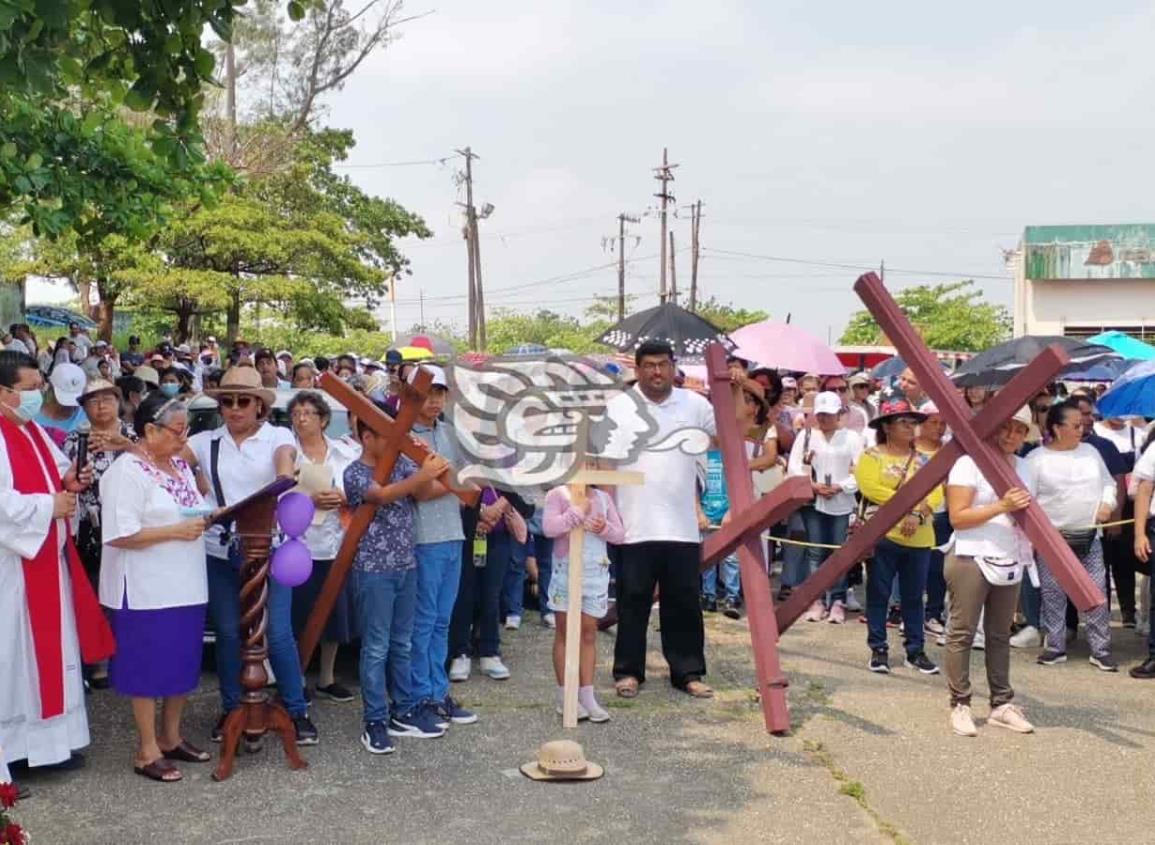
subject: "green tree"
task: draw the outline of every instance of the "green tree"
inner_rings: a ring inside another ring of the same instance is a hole
[[[930,348],[957,351],[979,351],[1006,340],[1011,335],[1012,321],[1006,307],[985,302],[974,280],[910,287],[896,293],[894,298]],[[850,345],[881,345],[889,342],[869,312],[863,309],[853,314],[839,342]]]
[[[697,314],[724,332],[730,332],[749,324],[763,321],[769,318],[769,314],[763,310],[738,308],[728,303],[720,303],[712,296],[708,299],[699,303],[696,310]]]

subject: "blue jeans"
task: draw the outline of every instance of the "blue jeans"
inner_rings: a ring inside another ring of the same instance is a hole
[[[207,570],[209,594],[209,616],[216,634],[215,653],[223,713],[227,713],[239,706],[242,692],[241,681],[240,582],[239,567],[226,559],[207,556]],[[292,716],[305,715],[308,707],[304,694],[304,682],[299,660],[298,650],[292,627],[292,589],[269,577],[266,612],[268,617],[267,636],[268,657],[276,678],[278,691],[285,707]]]
[[[783,563],[781,579],[781,584],[792,588],[801,584],[807,577],[806,562],[806,547],[790,544],[783,544]],[[800,511],[796,511],[790,515],[787,524],[786,538],[793,540],[806,540],[805,524]]]
[[[416,701],[430,700],[443,701],[448,694],[449,682],[445,666],[447,658],[449,624],[457,594],[460,578],[462,541],[450,541],[416,545],[417,579],[411,655],[412,671],[412,696]]]
[[[871,649],[887,649],[886,619],[892,582],[898,577],[904,633],[904,644],[907,655],[912,656],[924,650],[924,604],[923,599],[930,559],[930,549],[903,546],[883,537],[876,546],[872,558],[867,567],[867,600],[868,644]]]
[[[740,568],[737,553],[733,552],[721,561],[709,567],[701,576],[701,587],[703,595],[709,599],[714,600],[718,598],[717,591],[718,574],[721,569],[721,579],[725,598],[735,601],[739,600],[740,584]],[[715,531],[706,531],[704,537],[710,536]]]
[[[365,723],[387,721],[390,714],[389,698],[391,698],[397,713],[406,713],[419,701],[413,696],[412,682],[411,647],[417,589],[417,570],[381,572],[367,572],[354,569],[350,576],[355,610],[362,639],[359,669]]]
[[[1024,616],[1028,625],[1041,631],[1041,589],[1031,583],[1028,575],[1024,574],[1021,585],[1020,599]],[[1155,585],[1155,579],[1151,582]]]
[[[538,588],[539,610],[543,616],[549,612],[546,602],[552,574],[552,558],[554,539],[543,535],[534,534],[530,537],[533,553],[537,563],[538,573]]]
[[[512,615],[520,617],[523,612],[524,590],[526,574],[526,560],[528,553],[528,543],[520,543],[511,537],[510,560],[503,580],[501,610],[502,615],[507,616]]]
[[[932,549],[931,554],[927,582],[925,614],[928,620],[933,618],[941,622],[945,620],[945,598],[947,587],[944,575],[944,553]],[[953,531],[948,512],[934,513],[933,522],[936,546],[942,546],[948,541]]]
[[[832,545],[840,545],[845,542],[848,532],[850,515],[831,515],[820,512],[811,505],[801,510],[808,542]],[[818,569],[832,553],[832,549],[812,547],[804,547],[807,577]],[[827,593],[826,602],[828,607],[835,601],[845,602],[848,588],[847,577],[843,576]]]

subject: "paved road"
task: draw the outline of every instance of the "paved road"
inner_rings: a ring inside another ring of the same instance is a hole
[[[99,845],[106,843],[455,843],[540,842],[563,835],[569,841],[704,842],[986,842],[1025,839],[1050,842],[1143,841],[1155,822],[1148,771],[1155,739],[1155,710],[1146,705],[1155,686],[1098,672],[1086,663],[1086,644],[1075,645],[1068,666],[1037,668],[1028,654],[1016,653],[1011,677],[1039,733],[1024,737],[981,725],[977,740],[950,735],[944,680],[900,671],[887,678],[866,672],[865,627],[800,623],[782,642],[796,732],[783,740],[766,736],[750,692],[752,675],[745,624],[712,617],[708,624],[710,679],[721,695],[713,702],[694,701],[669,688],[659,653],[651,653],[651,680],[636,702],[613,702],[611,724],[582,726],[573,734],[608,772],[601,781],[579,784],[531,783],[515,770],[545,740],[564,735],[553,709],[553,681],[548,666],[549,633],[534,624],[506,636],[505,652],[514,677],[503,683],[476,677],[454,691],[483,717],[478,725],[456,727],[443,740],[401,740],[395,755],[372,757],[359,746],[359,704],[318,703],[314,708],[323,743],[305,751],[310,769],[291,773],[272,743],[259,755],[241,757],[235,777],[224,785],[211,782],[208,766],[187,766],[183,784],[156,785],[131,773],[131,721],[126,705],[105,691],[91,698],[94,738],[85,770],[69,773],[33,773],[27,780],[37,794],[17,810],[39,843]],[[188,737],[202,743],[215,717],[215,684],[208,674],[189,709]],[[1120,658],[1138,658],[1143,643],[1132,631],[1115,630]],[[602,638],[601,687],[607,687],[611,638]],[[975,664],[978,692],[984,691],[980,655]]]

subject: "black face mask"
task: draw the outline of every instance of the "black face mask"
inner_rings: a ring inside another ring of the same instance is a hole
[[[202,364],[206,365],[206,366],[211,364],[214,358],[210,355],[202,355],[201,360]]]

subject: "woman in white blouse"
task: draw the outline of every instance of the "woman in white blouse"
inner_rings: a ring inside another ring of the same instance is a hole
[[[1117,484],[1096,449],[1083,441],[1083,417],[1077,402],[1067,401],[1053,405],[1048,412],[1045,425],[1051,442],[1032,451],[1026,460],[1037,485],[1037,500],[1055,527],[1060,531],[1095,583],[1105,584],[1104,556],[1097,529],[1091,526],[1108,521],[1117,504]],[[1066,662],[1066,596],[1041,556],[1038,561],[1042,603],[1041,622],[1045,635],[1044,650],[1037,662],[1043,666]],[[1104,671],[1115,672],[1119,666],[1111,654],[1108,605],[1104,604],[1084,615],[1092,665]]]
[[[202,639],[208,594],[202,535],[206,525],[207,511],[189,466],[177,456],[185,445],[188,425],[186,409],[181,402],[158,393],[145,398],[135,415],[134,428],[141,443],[106,470],[100,483],[104,551],[100,576],[100,600],[109,613],[118,648],[108,667],[112,688],[130,699],[139,736],[133,771],[158,782],[180,781],[182,774],[171,761],[206,762],[211,756],[187,742],[181,732],[181,716],[188,694],[198,686],[201,661]],[[160,733],[156,732],[156,698],[163,699]]]
[[[854,469],[863,446],[861,437],[851,429],[839,428],[840,415],[844,412],[841,400],[835,392],[822,392],[814,399],[815,425],[807,428],[796,437],[789,458],[788,475],[809,477],[815,496],[814,502],[802,510],[808,542],[829,545],[840,545],[846,540],[850,516],[855,507],[855,493],[858,489]],[[807,621],[821,621],[825,618],[836,625],[845,622],[847,581],[844,576],[828,593],[825,599],[817,599],[805,615]],[[806,549],[808,571],[812,572],[830,556],[831,549],[812,546]]]
[[[287,405],[297,445],[297,463],[300,485],[313,499],[316,509],[314,519],[304,538],[313,558],[313,568],[309,580],[293,590],[293,628],[300,636],[338,552],[344,536],[340,510],[346,503],[343,487],[344,471],[348,465],[359,457],[360,449],[330,438],[325,433],[331,419],[330,407],[322,395],[314,391],[302,390]],[[353,693],[335,680],[334,670],[338,646],[353,640],[352,609],[347,589],[342,589],[322,634],[319,653],[319,673],[316,688],[318,694],[336,701],[348,702],[354,699]]]

